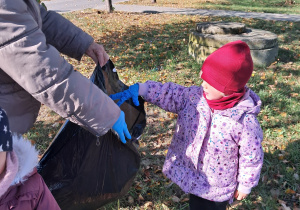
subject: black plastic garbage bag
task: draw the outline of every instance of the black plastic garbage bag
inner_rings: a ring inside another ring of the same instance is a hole
[[[140,166],[140,156],[137,150],[137,138],[141,135],[146,123],[144,107],[144,101],[140,98],[140,106],[136,107],[131,100],[126,101],[121,107],[125,114],[128,127],[132,136],[133,141],[127,140],[127,144],[123,144],[116,135],[111,131],[97,139],[98,138],[79,126],[69,121],[66,121],[39,162],[38,171],[41,175],[61,208],[74,210],[79,209],[96,209],[108,203],[118,199],[127,193]],[[98,87],[108,94],[112,94],[129,88],[120,81],[114,67],[113,63],[109,60],[107,64],[101,69],[98,64],[91,78]]]

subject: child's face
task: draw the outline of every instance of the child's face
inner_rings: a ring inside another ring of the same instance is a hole
[[[203,80],[202,86],[204,91],[206,95],[206,98],[209,100],[217,100],[225,96],[225,94],[216,89],[209,84],[207,82]]]

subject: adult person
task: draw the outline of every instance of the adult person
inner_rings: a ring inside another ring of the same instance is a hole
[[[7,113],[12,132],[16,132],[22,134],[28,131],[32,126],[35,121],[39,111],[41,103],[46,105],[61,116],[85,128],[95,135],[98,136],[105,134],[109,129],[113,128],[119,135],[122,142],[125,142],[125,136],[130,139],[131,137],[128,131],[124,114],[116,104],[104,93],[99,89],[88,79],[73,69],[73,66],[66,61],[60,54],[61,53],[80,61],[83,55],[86,54],[102,66],[106,63],[109,58],[102,45],[95,43],[92,37],[63,17],[59,14],[52,11],[48,11],[34,0],[0,0],[0,105]]]

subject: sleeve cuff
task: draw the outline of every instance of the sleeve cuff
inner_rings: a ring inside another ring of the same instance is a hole
[[[239,183],[237,189],[238,191],[246,194],[250,194],[252,188],[247,187],[242,185],[242,184]]]
[[[148,91],[148,85],[145,83],[138,83],[139,85],[139,95],[145,97]]]

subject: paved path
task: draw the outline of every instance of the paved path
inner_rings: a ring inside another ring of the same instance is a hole
[[[215,16],[231,17],[254,18],[268,20],[300,22],[300,15],[277,14],[269,13],[244,12],[236,11],[214,10],[193,9],[189,8],[175,8],[163,7],[149,6],[133,5],[129,5],[117,4],[118,2],[127,1],[125,0],[113,0],[113,6],[116,11],[134,12],[141,13],[158,13],[177,14],[192,15]],[[68,12],[76,10],[81,10],[89,8],[93,8],[101,10],[106,10],[105,2],[101,0],[52,0],[50,1],[44,1],[44,2],[49,10],[54,10],[58,12]]]
[[[89,8],[102,8],[102,10],[105,10],[106,8],[106,2],[102,0],[53,0],[49,1],[42,1],[46,6],[48,10],[52,10],[61,13],[69,12],[73,11],[82,10]],[[126,1],[127,0],[112,0],[114,6],[115,3]]]

